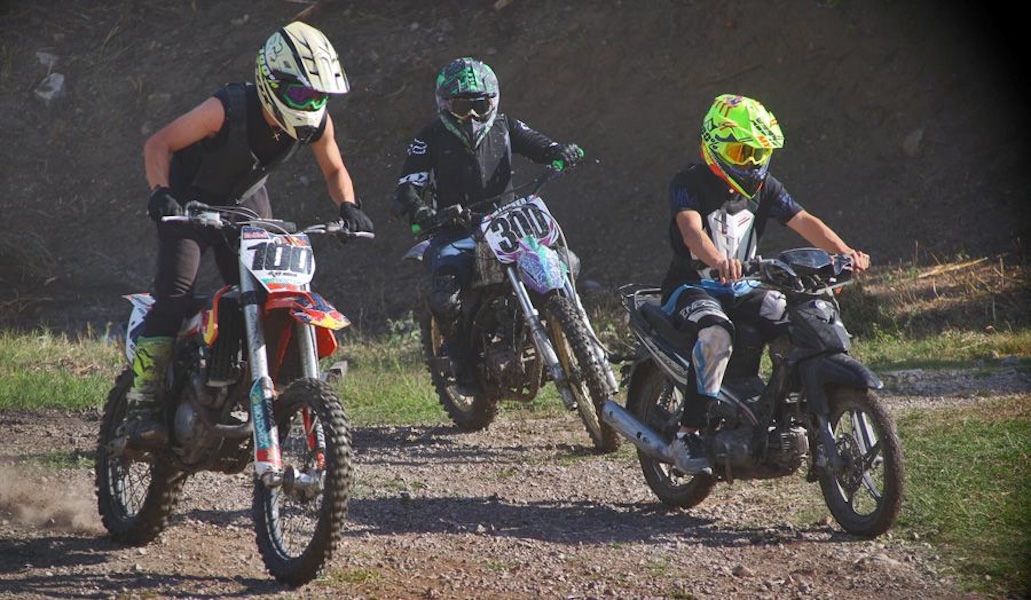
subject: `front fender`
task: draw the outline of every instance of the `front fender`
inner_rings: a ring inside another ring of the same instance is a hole
[[[342,329],[350,325],[349,319],[318,294],[310,291],[305,292],[277,295],[272,296],[266,301],[265,310],[270,311],[278,309],[285,309],[296,321],[315,327],[315,339],[318,357],[322,358],[332,355],[338,347],[338,343],[332,331]]]
[[[820,356],[806,360],[799,365],[799,370],[808,400],[813,411],[817,414],[829,415],[829,408],[825,391],[828,385],[833,384],[860,389],[880,390],[884,384],[870,369],[848,354],[836,353]]]

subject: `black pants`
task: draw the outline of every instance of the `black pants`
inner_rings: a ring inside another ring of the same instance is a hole
[[[175,336],[192,305],[196,282],[203,256],[208,249],[212,249],[216,265],[223,280],[228,284],[238,284],[239,276],[235,247],[236,240],[225,237],[230,234],[225,231],[199,227],[184,223],[157,223],[158,245],[157,270],[153,285],[154,304],[146,317],[141,336]],[[242,202],[240,206],[252,209],[264,218],[271,218],[271,207],[266,189],[262,187]]]

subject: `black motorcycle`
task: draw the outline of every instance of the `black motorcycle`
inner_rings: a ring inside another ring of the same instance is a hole
[[[774,259],[748,261],[743,280],[732,286],[710,279],[697,283],[715,295],[741,293],[758,286],[779,290],[786,295],[790,321],[789,335],[770,343],[771,373],[765,383],[758,375],[765,344],[755,327],[737,321],[733,352],[718,399],[710,403],[703,437],[712,469],[711,474],[686,475],[678,470],[667,448],[679,427],[690,364],[690,350],[661,305],[658,288],[630,283],[618,290],[637,344],[635,355],[613,359],[624,364],[622,383],[626,389],[626,409],[609,399],[602,418],[636,446],[646,482],[663,504],[688,508],[703,502],[717,482],[785,477],[807,465],[807,482],[818,482],[833,518],[849,533],[873,538],[891,529],[901,508],[904,484],[903,456],[896,426],[875,392],[884,386],[876,375],[849,354],[850,336],[842,322],[835,290],[851,282],[853,270],[850,258],[810,247],[785,251]]]

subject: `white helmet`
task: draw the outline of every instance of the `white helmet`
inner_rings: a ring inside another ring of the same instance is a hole
[[[332,45],[322,32],[302,22],[292,22],[271,35],[257,54],[255,78],[260,102],[281,128],[291,137],[305,143],[316,133],[324,117],[328,94],[345,94],[349,89],[348,81]]]

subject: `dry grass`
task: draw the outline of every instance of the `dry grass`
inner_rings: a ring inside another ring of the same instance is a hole
[[[851,330],[858,333],[873,333],[877,330],[900,332],[916,338],[940,334],[945,331],[973,331],[990,333],[996,331],[1015,331],[1031,327],[1031,266],[1025,261],[1003,256],[939,263],[927,266],[903,265],[873,269],[843,295],[844,317]]]

